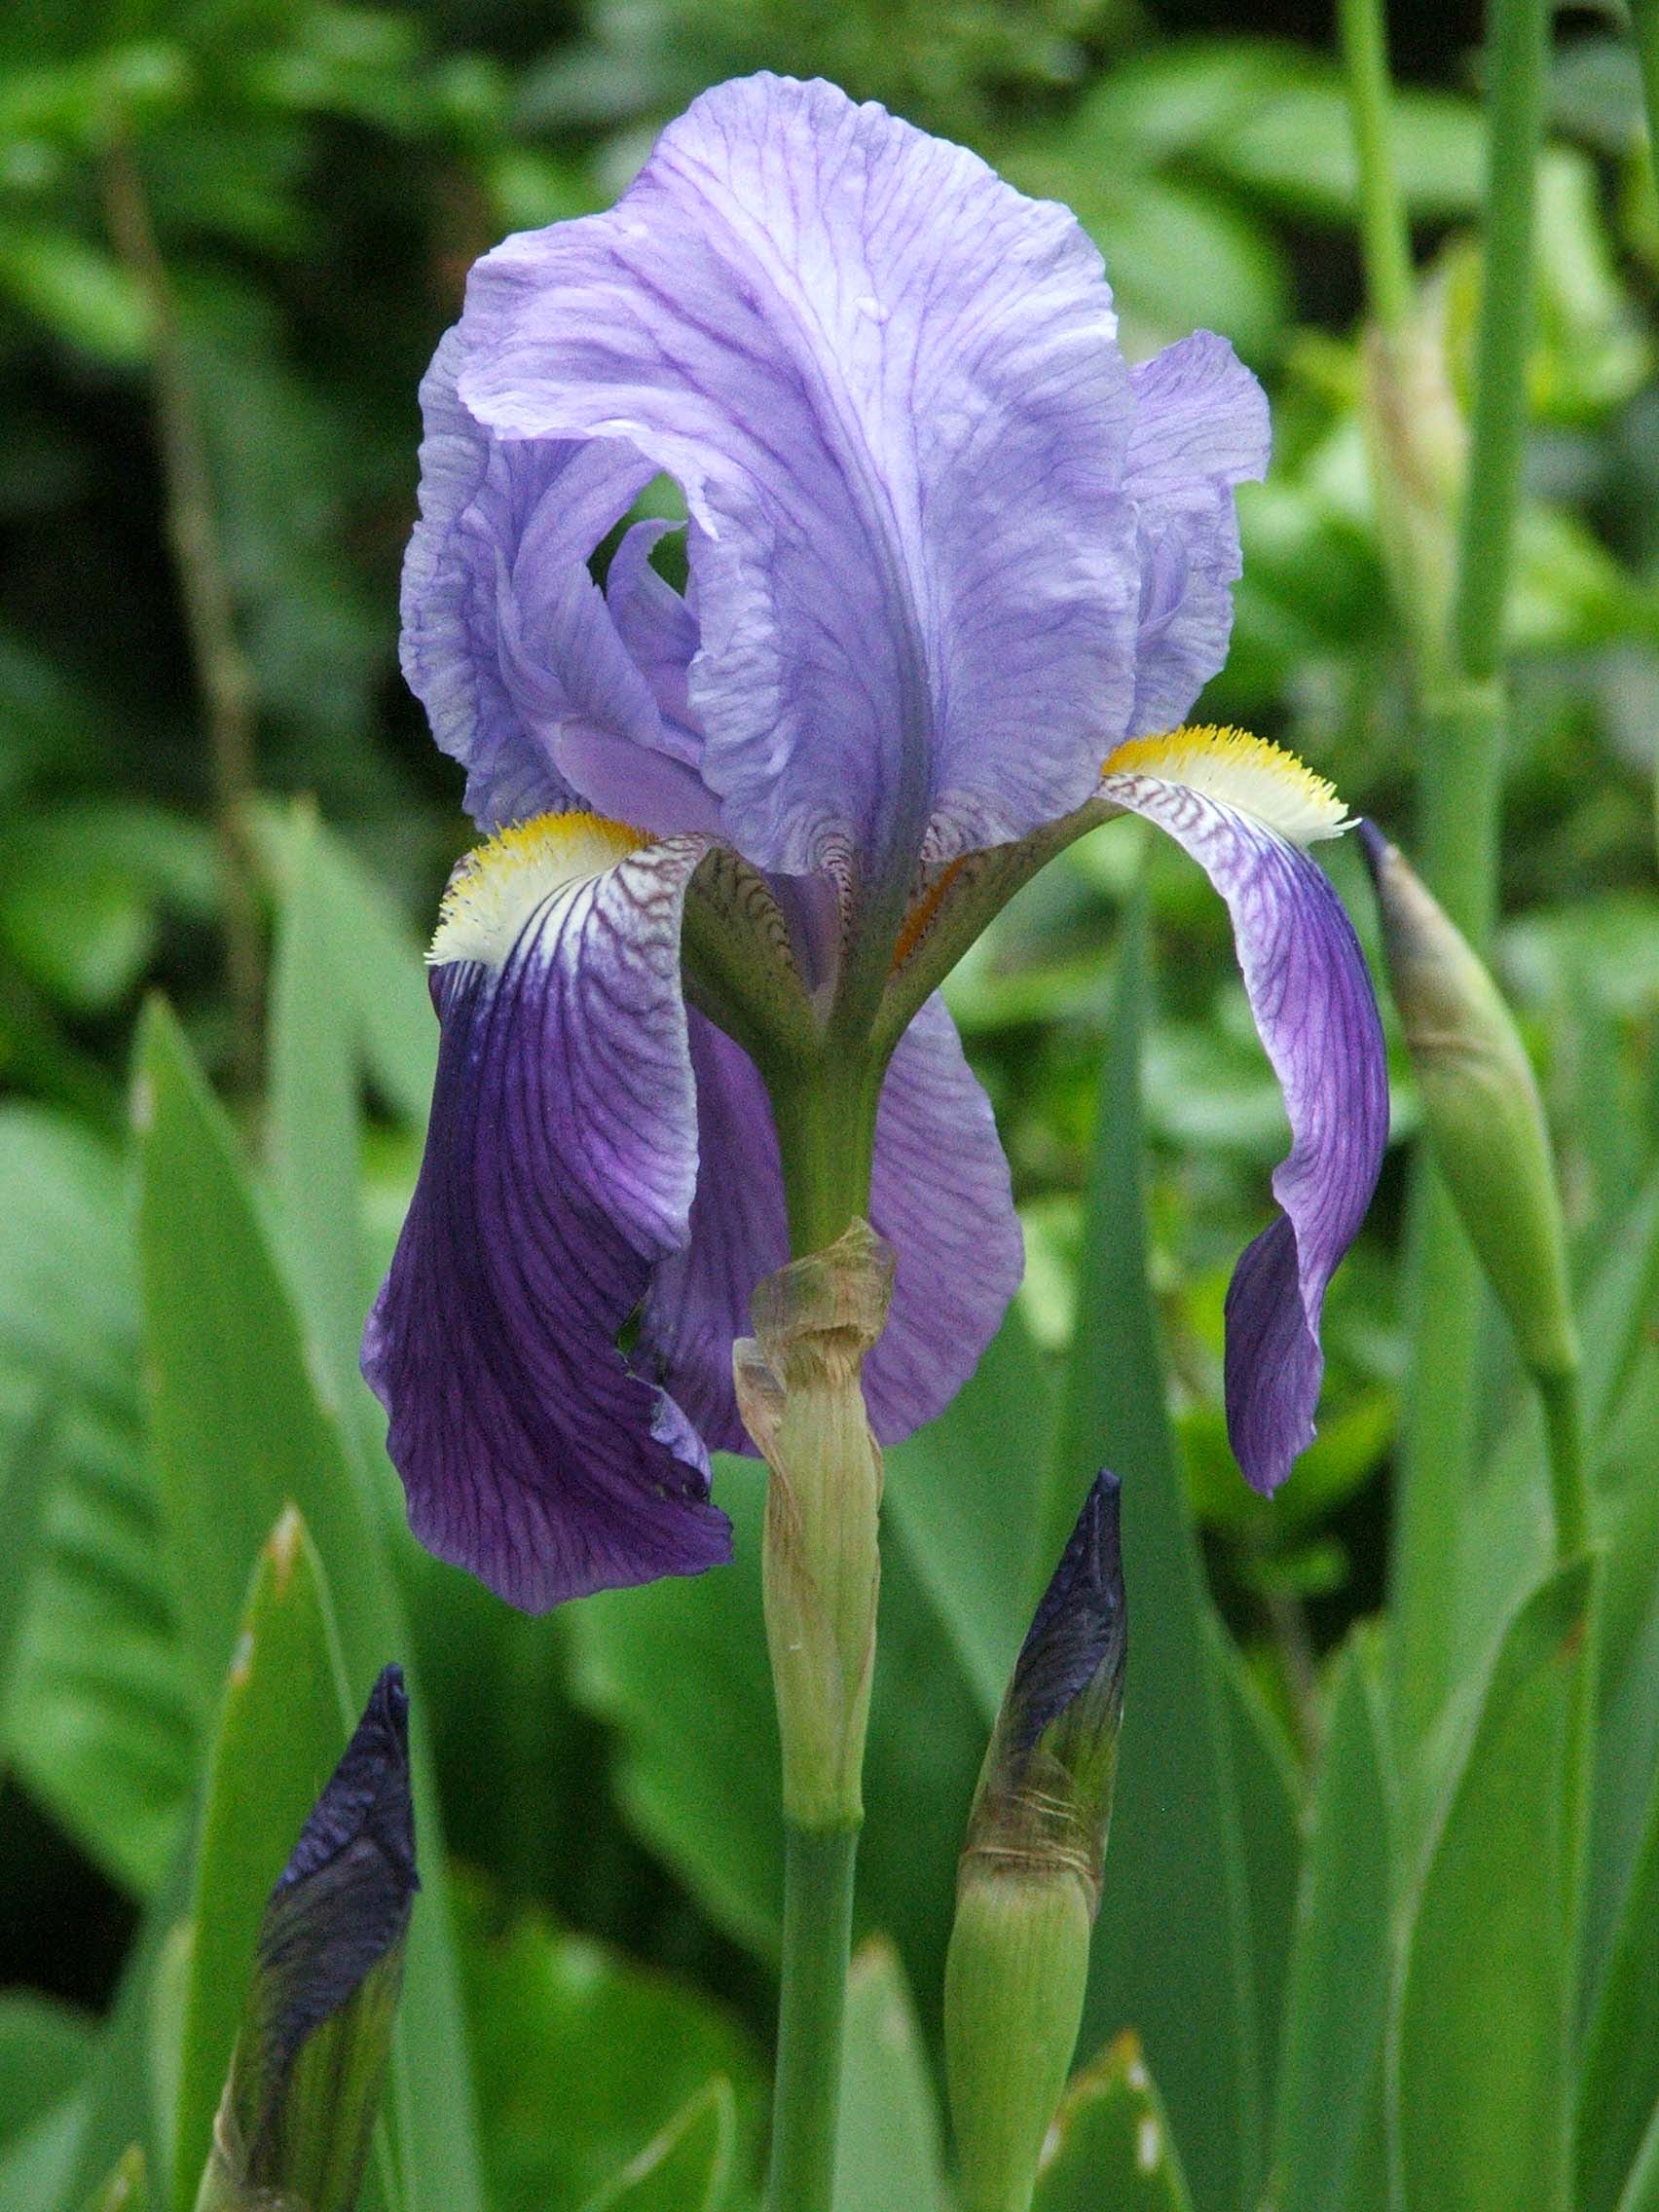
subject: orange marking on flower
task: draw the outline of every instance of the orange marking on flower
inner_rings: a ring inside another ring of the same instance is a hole
[[[897,972],[919,942],[936,915],[946,892],[968,856],[962,855],[950,863],[918,901],[907,915],[895,947],[891,972]]]

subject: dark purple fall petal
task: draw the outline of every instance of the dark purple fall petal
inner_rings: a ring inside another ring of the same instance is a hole
[[[1103,1467],[1091,1485],[1068,1542],[1039,1604],[1015,1663],[1007,1699],[1013,1744],[1024,1752],[1103,1676],[1120,1699],[1126,1653],[1126,1610],[1121,1548],[1121,1480]]]
[[[949,1014],[937,996],[924,1007],[894,1052],[878,1112],[869,1219],[898,1254],[894,1295],[886,1329],[864,1364],[864,1385],[873,1430],[883,1445],[901,1440],[941,1411],[968,1379],[1002,1319],[1022,1273],[1023,1242],[990,1104],[966,1062]],[[756,1283],[790,1258],[781,1170],[769,1104],[756,1068],[740,1048],[693,1013],[690,1037],[697,1081],[701,1164],[687,1249],[658,1268],[641,1323],[641,1357],[649,1352],[667,1388],[713,1449],[754,1451],[738,1414],[731,1375],[732,1339],[750,1333],[750,1301]]]
[[[1203,867],[1229,906],[1241,970],[1255,1021],[1283,1091],[1293,1137],[1292,1151],[1272,1177],[1283,1214],[1254,1240],[1238,1262],[1227,1299],[1226,1392],[1230,1440],[1248,1482],[1271,1494],[1314,1435],[1313,1418],[1323,1371],[1318,1326],[1326,1285],[1363,1219],[1378,1178],[1387,1134],[1388,1107],[1383,1037],[1368,972],[1350,922],[1326,875],[1309,855],[1263,823],[1198,791],[1148,774],[1108,774],[1102,795],[1159,824]]]
[[[549,897],[536,908],[498,967],[467,959],[434,971],[442,1036],[431,1124],[415,1199],[365,1337],[364,1371],[390,1417],[388,1450],[404,1481],[414,1533],[438,1556],[472,1569],[504,1599],[535,1611],[588,1591],[702,1569],[730,1557],[727,1520],[710,1503],[707,1455],[679,1407],[616,1350],[616,1337],[645,1295],[653,1268],[684,1245],[696,1170],[695,1102],[678,969],[683,891],[703,848],[688,838],[647,848]]]

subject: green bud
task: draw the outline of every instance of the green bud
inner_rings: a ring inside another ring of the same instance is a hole
[[[764,1605],[782,1745],[784,1812],[793,1825],[812,1831],[856,1825],[862,1816],[860,1781],[873,1664],[879,1574],[878,1525],[883,1461],[867,1420],[861,1381],[863,1361],[885,1325],[894,1271],[893,1251],[862,1221],[824,1251],[792,1263],[757,1285],[751,1305],[756,1336],[734,1346],[734,1380],[742,1418],[769,1468],[762,1558]]]
[[[1435,1155],[1471,1243],[1511,1323],[1524,1360],[1540,1382],[1558,1381],[1577,1369],[1578,1347],[1570,1302],[1559,1192],[1537,1083],[1512,1017],[1487,969],[1401,854],[1367,821],[1358,833],[1379,898],[1386,961]]]
[[[198,2212],[350,2212],[356,2202],[388,2060],[409,1919],[417,1887],[407,1740],[407,1704],[400,1670],[392,1665],[378,1679],[359,1725],[308,1820],[269,1900],[260,1930],[252,1982],[198,2202]]]
[[[1081,2022],[1092,1922],[1098,1903],[1113,1792],[1126,1652],[1117,1478],[1103,1470],[1095,1481],[1016,1661],[980,1775],[959,1871],[957,1909],[946,1968],[945,2021],[947,2076],[966,2212],[1026,2212],[1044,2141],[1065,2085]]]

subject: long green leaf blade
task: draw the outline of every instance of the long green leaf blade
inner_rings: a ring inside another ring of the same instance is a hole
[[[1351,1640],[1338,1664],[1317,1788],[1291,1967],[1274,2131],[1275,2200],[1288,2212],[1347,2212],[1367,2142],[1367,2123],[1380,2076],[1390,1972],[1389,1793],[1381,1705],[1359,1643]]]
[[[581,2212],[720,2212],[728,2197],[735,2128],[731,2084],[717,2076],[617,2177],[586,2201]]]
[[[242,1631],[228,1677],[209,1764],[190,1924],[191,1937],[171,2194],[175,2212],[192,2212],[252,1973],[260,1916],[301,1827],[346,1743],[350,1714],[347,1688],[321,1566],[298,1513],[285,1511],[259,1556]]]
[[[1034,2212],[1191,2212],[1191,2200],[1161,2104],[1132,2033],[1126,2032],[1071,2083],[1061,2104],[1035,2193]]]
[[[876,1937],[866,1944],[853,1961],[848,1985],[845,2056],[836,2156],[835,2212],[889,2212],[899,2204],[910,2212],[940,2212],[942,2179],[938,2108],[925,2051],[899,1958],[891,1945]]]
[[[1520,1608],[1503,1640],[1469,1748],[1442,1812],[1412,1909],[1392,2036],[1392,2120],[1403,2212],[1509,2212],[1522,2203],[1544,2212],[1565,2207],[1569,1993],[1566,1878],[1571,1853],[1564,1817],[1566,1765],[1591,1564],[1582,1559],[1553,1572]]]
[[[1124,928],[1089,1197],[1078,1324],[1047,1520],[1051,1565],[1093,1467],[1104,1461],[1123,1476],[1123,1545],[1130,1622],[1127,1689],[1115,1807],[1085,2031],[1095,2038],[1133,2025],[1165,2100],[1196,2205],[1204,2212],[1253,2203],[1262,2161],[1262,2093],[1247,1888],[1227,1729],[1215,1669],[1210,1609],[1165,1407],[1163,1361],[1147,1272],[1139,1047],[1147,997],[1144,909],[1137,905]]]
[[[298,1319],[227,1125],[169,1014],[154,1005],[144,1019],[137,1087],[141,1174],[139,1236],[154,1443],[184,1618],[205,1693],[211,1697],[234,1649],[242,1595],[266,1532],[289,1501],[302,1511],[336,1598],[351,1704],[358,1707],[387,1660],[411,1661],[410,1637],[361,1470],[323,1400]],[[413,1770],[425,1896],[412,1928],[389,2107],[406,2137],[404,2166],[412,2212],[475,2212],[481,2201],[471,2090],[464,2050],[437,1813],[417,1682],[411,1679]]]

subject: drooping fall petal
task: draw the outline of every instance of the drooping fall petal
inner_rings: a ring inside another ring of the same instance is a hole
[[[1313,1416],[1323,1372],[1319,1327],[1326,1286],[1361,1223],[1377,1181],[1387,1134],[1387,1087],[1382,1027],[1363,953],[1336,892],[1304,846],[1346,827],[1334,793],[1288,755],[1235,731],[1198,730],[1124,745],[1107,761],[1102,797],[1157,823],[1203,867],[1228,905],[1251,1012],[1284,1094],[1294,1145],[1272,1178],[1282,1214],[1251,1243],[1237,1266],[1227,1299],[1226,1392],[1230,1439],[1247,1480],[1264,1493],[1274,1490],[1313,1436]]]
[[[696,1172],[696,1112],[678,966],[684,887],[703,851],[693,838],[642,847],[614,825],[563,816],[497,840],[454,885],[432,952],[442,1041],[427,1147],[410,1214],[365,1335],[364,1371],[390,1415],[388,1449],[406,1486],[413,1530],[438,1556],[468,1567],[509,1601],[534,1611],[586,1591],[704,1568],[730,1556],[726,1518],[710,1504],[707,1455],[680,1408],[618,1350],[617,1338],[645,1294],[653,1267],[684,1243]]]

